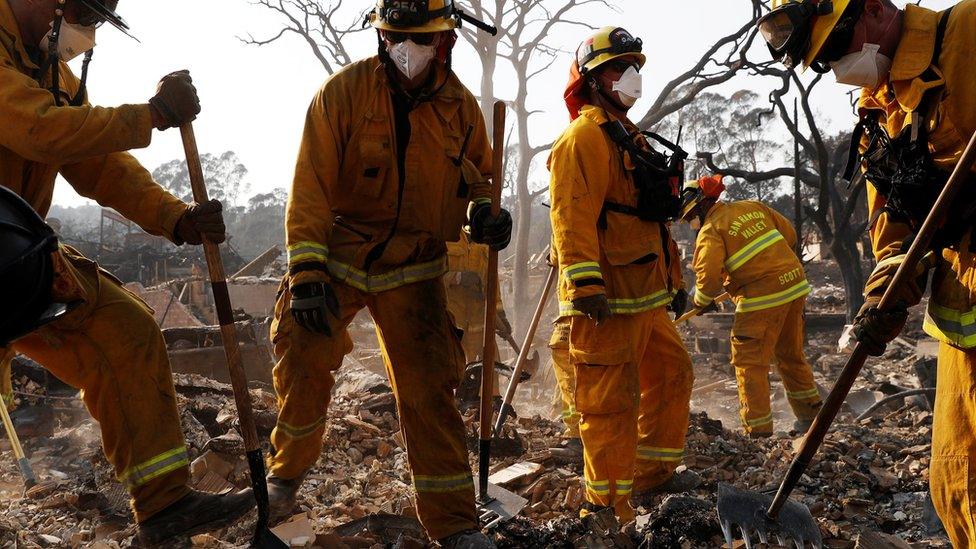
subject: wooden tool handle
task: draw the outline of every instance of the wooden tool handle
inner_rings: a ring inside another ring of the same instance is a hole
[[[490,452],[493,386],[492,382],[495,374],[496,349],[495,344],[495,328],[497,309],[498,283],[498,252],[489,248],[485,287],[486,297],[482,366],[480,419],[479,480],[479,497],[483,500],[487,500],[488,480],[488,463]],[[504,179],[504,146],[506,115],[506,107],[503,101],[498,101],[494,104],[493,119],[493,163],[491,213],[494,218],[501,212],[501,198]]]
[[[928,215],[905,257],[888,286],[878,306],[879,311],[888,311],[895,307],[900,289],[904,283],[917,276],[917,266],[928,252],[934,236],[947,217],[958,193],[971,177],[970,170],[976,161],[976,134],[974,134],[932,209]],[[768,517],[775,518],[818,450],[868,357],[863,345],[858,343],[803,441],[802,445],[767,512]]]
[[[703,312],[701,308],[696,308],[692,310],[687,312],[676,320],[674,320],[673,325],[677,326],[699,315]],[[731,295],[726,292],[714,300],[714,303],[720,303],[730,299]]]
[[[218,245],[205,240],[203,245],[227,362],[246,451],[250,452],[260,448],[244,367],[223,265]],[[206,203],[209,199],[192,123],[180,127],[194,199],[199,204]]]

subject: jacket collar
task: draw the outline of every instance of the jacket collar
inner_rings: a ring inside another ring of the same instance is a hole
[[[451,120],[459,109],[463,100],[465,89],[456,75],[453,71],[448,72],[446,66],[438,63],[435,67],[435,74],[434,81],[439,83],[447,79],[445,83],[429,101],[432,106],[444,120]],[[385,67],[379,56],[374,56],[373,60],[375,65],[373,70],[381,89],[386,93],[390,88],[391,84]]]
[[[32,61],[25,48],[21,36],[19,27],[7,0],[0,0],[0,47],[5,48],[12,59],[16,59],[24,70],[29,71],[38,69],[38,66]]]

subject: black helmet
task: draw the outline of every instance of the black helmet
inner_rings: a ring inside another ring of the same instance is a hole
[[[0,346],[4,346],[65,314],[69,308],[64,303],[52,303],[51,294],[54,273],[52,255],[57,247],[57,239],[54,232],[24,200],[8,189],[0,186],[0,295],[4,304],[3,312],[0,316]]]
[[[118,0],[78,0],[94,14],[99,22],[107,22],[125,34],[131,37],[129,25],[126,22],[116,11]]]

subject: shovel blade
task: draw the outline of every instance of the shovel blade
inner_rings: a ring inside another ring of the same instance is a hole
[[[253,549],[287,549],[290,547],[267,528],[256,530],[250,546]]]
[[[514,517],[528,504],[528,500],[510,491],[493,484],[488,483],[487,497],[479,498],[477,502],[480,519],[483,528],[489,528]]]
[[[719,520],[727,543],[732,547],[735,529],[738,528],[747,544],[751,545],[750,534],[754,533],[762,539],[772,535],[792,542],[801,549],[810,543],[818,549],[823,547],[820,529],[806,505],[794,500],[788,500],[777,517],[769,517],[766,512],[773,500],[772,496],[753,491],[741,489],[725,483],[719,483],[717,507]]]

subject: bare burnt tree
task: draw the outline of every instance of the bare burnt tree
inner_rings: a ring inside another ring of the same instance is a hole
[[[299,37],[308,44],[309,48],[328,74],[334,74],[337,70],[353,61],[347,46],[347,37],[364,30],[362,23],[366,13],[347,9],[349,4],[343,0],[251,0],[252,5],[261,6],[277,15],[283,24],[282,28],[274,35],[264,38],[256,38],[250,34],[242,40],[245,44],[260,46],[268,45],[290,35]]]
[[[823,241],[841,272],[844,284],[849,319],[853,317],[863,303],[864,276],[858,244],[862,238],[867,225],[863,180],[856,180],[849,190],[843,175],[848,157],[850,133],[829,137],[824,135],[810,102],[811,94],[824,75],[818,75],[808,83],[804,83],[794,71],[779,68],[771,63],[746,63],[754,75],[779,79],[780,86],[770,93],[771,113],[775,114],[800,146],[801,159],[798,177],[803,185],[813,192],[814,200],[804,204],[805,216],[814,223]],[[784,177],[792,178],[797,173],[793,165],[762,170],[732,166],[717,166],[711,153],[699,152],[699,156],[713,172],[725,174],[750,182],[764,181]],[[801,117],[800,123],[795,122],[784,98],[792,92],[799,97]]]

